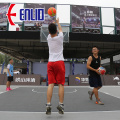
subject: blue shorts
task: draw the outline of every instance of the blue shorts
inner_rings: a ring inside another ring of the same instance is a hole
[[[96,87],[94,88],[101,87],[102,87],[102,83],[101,78],[100,76],[89,76],[89,83],[90,87]]]

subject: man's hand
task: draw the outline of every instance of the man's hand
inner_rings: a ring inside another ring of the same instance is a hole
[[[58,19],[57,17],[56,22],[58,26],[59,33],[62,32],[62,28],[59,22],[59,17]]]
[[[11,74],[8,75],[11,77]]]
[[[57,18],[56,21],[57,25],[59,22],[59,18]]]
[[[56,22],[55,21],[51,22],[55,24]]]
[[[95,72],[99,75],[101,75],[98,69],[96,69]]]

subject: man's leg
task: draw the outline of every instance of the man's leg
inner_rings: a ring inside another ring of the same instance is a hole
[[[97,87],[98,91],[101,87]]]
[[[96,104],[103,105],[105,104],[101,102],[98,94],[98,90],[102,87],[96,87],[98,88],[94,88],[93,91],[95,95],[96,99]]]
[[[47,92],[47,100],[46,109],[46,113],[47,115],[51,115],[51,101],[53,92],[54,84],[49,84]]]
[[[94,92],[92,90],[91,97],[94,95]],[[97,87],[98,91],[101,87]],[[93,90],[94,90],[94,89],[93,88]]]
[[[98,85],[98,87],[95,87],[92,91],[88,91],[89,97],[91,101],[92,99],[92,97],[95,93],[95,97],[98,97],[95,99],[99,99],[98,92],[98,91],[101,87],[102,85],[101,78],[98,79],[98,78],[91,77],[93,78],[89,77],[89,82],[91,86]]]
[[[11,87],[9,87],[10,90],[12,90]],[[11,86],[11,82],[12,82],[11,80],[10,85]]]
[[[59,61],[57,62],[56,62],[55,66],[55,70],[56,80],[58,84],[59,88],[59,93],[58,91],[59,99],[59,105],[57,107],[59,114],[64,114],[64,103],[63,105],[64,97],[64,90],[65,76],[65,66],[64,61]]]
[[[98,90],[99,88],[98,87],[93,89],[93,93],[95,94],[96,100],[98,100],[99,102],[100,99],[98,95]]]
[[[47,92],[47,104],[50,104],[51,102],[52,96],[54,85],[55,84],[49,84]]]
[[[8,89],[10,86],[10,81],[7,81],[6,86]]]
[[[59,114],[64,114],[64,103],[63,105],[64,97],[64,86],[61,84],[59,84],[59,95],[58,93],[59,97],[59,104],[57,108],[59,110]]]
[[[59,102],[62,103],[63,103],[64,99],[64,86],[60,84],[59,85]]]
[[[10,81],[9,88],[11,86],[11,82]]]
[[[6,90],[9,91],[10,85],[10,81],[7,81],[6,86]]]

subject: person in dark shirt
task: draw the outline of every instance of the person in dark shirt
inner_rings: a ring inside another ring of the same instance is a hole
[[[94,91],[88,91],[89,97],[91,101],[92,99],[93,94],[95,94],[96,100],[96,104],[103,105],[104,105],[100,100],[98,93],[98,90],[102,87],[102,83],[100,73],[98,70],[98,69],[101,65],[101,57],[98,55],[99,51],[99,50],[96,46],[92,48],[92,51],[93,55],[91,56],[89,56],[87,63],[87,67],[89,70],[89,81],[90,87],[94,87],[93,90]]]

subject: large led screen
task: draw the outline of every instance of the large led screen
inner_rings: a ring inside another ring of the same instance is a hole
[[[0,29],[1,31],[6,30],[7,30],[7,16],[6,15],[8,11],[9,3],[0,3]]]
[[[100,22],[100,8],[98,7],[88,6],[84,6],[74,5],[73,4],[71,13],[72,17],[72,32],[76,32],[91,33],[100,33],[100,25],[101,27]]]

